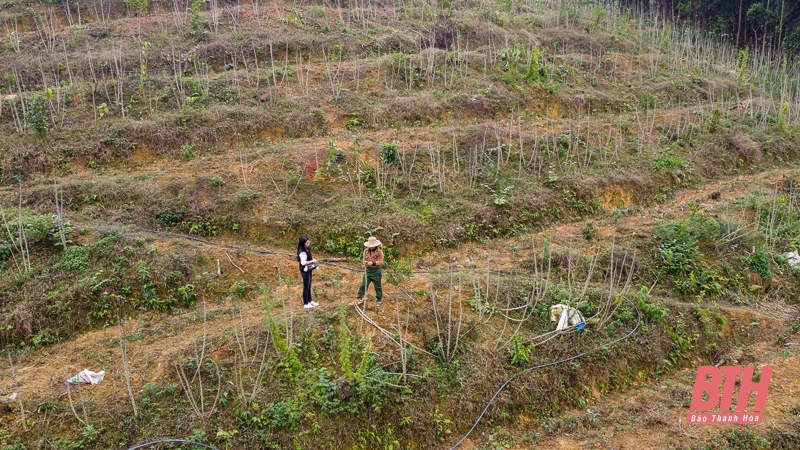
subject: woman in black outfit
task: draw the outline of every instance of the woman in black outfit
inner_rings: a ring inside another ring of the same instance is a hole
[[[312,272],[317,266],[317,260],[313,259],[310,246],[311,242],[307,237],[303,236],[299,241],[297,253],[297,260],[299,263],[300,272],[303,280],[303,298],[304,308],[309,309],[319,305],[311,299]]]

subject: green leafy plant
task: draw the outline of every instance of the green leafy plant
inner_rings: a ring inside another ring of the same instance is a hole
[[[179,299],[182,300],[185,306],[190,307],[194,306],[196,299],[197,295],[196,288],[194,284],[186,284],[179,286],[175,289]]]
[[[90,249],[83,246],[74,246],[67,248],[62,257],[62,260],[53,266],[53,270],[66,270],[79,272],[85,270],[89,267],[89,263],[91,254]]]
[[[296,380],[301,374],[303,369],[300,361],[297,355],[297,351],[296,347],[287,342],[271,314],[268,313],[268,322],[275,346],[279,353],[283,356],[279,366],[290,381]]]
[[[117,148],[121,145],[121,141],[119,137],[119,130],[110,130],[106,136],[103,140],[104,144]]]
[[[675,152],[677,146],[673,145],[664,149],[663,149],[656,159],[653,165],[653,172],[667,171],[670,172],[676,169],[685,169],[685,163],[682,157]]]
[[[239,280],[234,283],[231,287],[231,292],[235,294],[238,298],[244,298],[245,295],[249,287],[249,283],[245,280]]]
[[[124,0],[124,2],[130,9],[136,13],[146,13],[148,9],[149,5],[149,0]]]
[[[717,239],[721,237],[726,229],[726,224],[720,220],[695,211],[689,218],[661,223],[656,228],[656,233],[657,242],[656,251],[660,266],[666,274],[674,275],[673,281],[678,291],[685,294],[698,294],[702,296],[709,295],[715,298],[723,294],[728,283],[728,279],[720,274],[717,270],[702,260],[701,246],[713,246]]]
[[[182,228],[186,229],[189,234],[194,234],[204,236],[217,236],[219,233],[219,226],[210,220],[203,218],[198,218],[197,220],[189,222],[185,221],[180,224]]]
[[[432,415],[432,418],[435,425],[436,434],[441,441],[444,441],[451,432],[450,427],[452,423],[451,420],[440,413],[438,407]]]
[[[719,129],[722,122],[722,111],[718,108],[714,108],[709,122],[709,133],[716,133]]]
[[[514,345],[509,351],[510,355],[510,361],[512,365],[517,366],[522,366],[526,365],[529,361],[531,352],[535,346],[531,345],[528,346],[521,344],[520,340],[519,335],[514,335]]]
[[[344,378],[348,380],[353,380],[354,378],[351,359],[352,349],[351,339],[344,314],[340,316],[338,343],[339,349],[339,360]]]
[[[331,164],[335,164],[343,162],[345,158],[344,150],[338,146],[337,141],[331,138],[328,143],[329,160]]]
[[[397,142],[393,142],[391,143],[387,143],[381,142],[379,145],[381,152],[381,160],[383,164],[388,165],[396,164],[399,160],[399,151]]]
[[[190,15],[190,23],[189,36],[195,36],[204,32],[204,28],[208,23],[207,19],[203,18],[200,14],[203,6],[208,0],[191,0]]]
[[[226,431],[219,429],[216,435],[216,440],[220,442],[225,442],[225,450],[229,449],[233,438],[239,431],[235,429],[228,431]]]
[[[171,203],[167,202],[163,207],[163,209],[157,211],[152,219],[155,224],[164,227],[171,227],[180,224],[184,219],[186,212],[186,206],[182,205],[179,209],[175,208]]]
[[[181,145],[181,154],[183,158],[187,160],[192,159],[199,157],[199,152],[195,148],[195,144],[190,144],[186,145]]]
[[[787,119],[789,115],[789,102],[784,102],[779,114],[779,122],[778,126],[780,131],[784,133],[788,133],[789,129],[787,123]]]
[[[765,450],[771,447],[772,443],[766,438],[752,431],[745,430],[731,429],[724,437],[728,444],[726,448],[734,449]]]
[[[764,280],[768,280],[772,278],[772,274],[769,255],[763,247],[759,247],[749,258],[748,261],[750,268],[761,276]]]
[[[652,303],[646,303],[647,293],[647,288],[643,286],[637,294],[636,304],[639,309],[651,323],[660,323],[665,321],[667,314],[666,310]]]
[[[565,189],[562,191],[563,199],[567,207],[576,212],[582,216],[590,215],[599,209],[599,204],[596,199],[587,199],[580,197],[573,189]]]
[[[514,186],[510,185],[498,190],[494,189],[487,184],[482,184],[481,186],[488,191],[489,191],[492,197],[492,203],[497,206],[502,206],[506,205],[508,196],[514,188]]]
[[[32,130],[40,135],[44,135],[48,130],[46,119],[45,119],[40,99],[38,97],[34,97],[28,104],[28,122]]]
[[[109,112],[109,108],[107,104],[104,102],[99,105],[98,105],[96,109],[101,119],[102,118]]]
[[[689,336],[671,327],[667,327],[667,334],[673,341],[672,347],[668,353],[667,359],[663,362],[669,366],[674,366],[678,364],[681,359],[685,359],[690,356],[690,352],[695,346],[697,340],[697,336]]]
[[[586,241],[591,241],[594,239],[596,232],[593,221],[588,221],[585,227],[581,228],[581,232],[583,237]]]
[[[70,244],[74,228],[68,221],[59,225],[58,215],[50,214],[33,214],[28,208],[22,208],[21,211],[0,210],[0,225],[7,224],[12,230],[11,234],[4,232],[0,237],[0,248],[8,248],[8,250],[0,250],[0,261],[4,253],[11,257],[10,252],[12,248],[20,249],[22,241],[18,227],[21,223],[23,238],[29,247],[61,247],[60,228],[64,231],[68,244]]]
[[[749,46],[746,46],[745,49],[739,51],[736,62],[736,66],[738,75],[738,79],[739,83],[743,83],[746,71],[749,58]]]

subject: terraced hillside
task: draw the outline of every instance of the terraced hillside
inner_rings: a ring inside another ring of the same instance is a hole
[[[187,2],[109,1],[88,4],[7,2],[0,7],[4,27],[0,112],[0,342],[8,362],[0,365],[0,449],[127,448],[161,438],[188,439],[218,448],[451,448],[482,418],[459,448],[644,448],[793,448],[798,444],[797,359],[800,275],[784,256],[800,246],[797,157],[800,153],[800,68],[789,53],[734,47],[656,13],[582,1],[474,2]],[[695,367],[722,363],[776,366],[767,425],[695,428],[675,422],[687,412]],[[358,262],[365,238],[379,236],[387,256],[383,306],[353,302],[363,274]],[[294,251],[299,236],[310,236],[316,258],[327,260],[313,281],[318,308],[303,311]],[[547,309],[558,302],[574,305],[589,319],[585,331],[554,333]],[[105,380],[96,386],[68,386],[63,381],[85,368],[107,371]],[[583,353],[587,356],[520,375],[481,413],[502,383],[523,370]]]

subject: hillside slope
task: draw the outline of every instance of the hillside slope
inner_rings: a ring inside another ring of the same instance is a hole
[[[125,448],[164,436],[192,439],[222,448],[450,448],[468,431],[500,384],[523,369],[587,352],[586,358],[520,376],[499,395],[465,445],[477,447],[626,445],[649,433],[673,432],[672,418],[685,413],[686,373],[741,353],[743,363],[792,368],[800,297],[800,276],[783,255],[800,245],[797,157],[800,153],[800,66],[759,49],[736,49],[655,14],[577,1],[348,3],[102,2],[47,5],[10,1],[0,7],[4,27],[0,111],[0,339],[9,364],[0,368],[0,448]],[[798,426],[790,395],[780,395],[773,429],[712,430],[675,442],[653,438],[648,446],[731,446],[733,441],[793,448]],[[616,403],[620,393],[640,400],[663,379],[678,383],[662,416],[636,423],[641,429],[611,441],[608,432],[625,432]],[[362,275],[358,262],[364,240],[374,234],[385,243],[384,305],[352,304]],[[310,236],[316,257],[329,259],[315,276],[314,295],[322,306],[303,311],[293,250],[300,235]],[[572,304],[590,318],[586,332],[550,333],[549,304]],[[67,389],[64,380],[83,368],[108,371],[101,385]],[[637,332],[606,350],[599,348],[636,328]]]

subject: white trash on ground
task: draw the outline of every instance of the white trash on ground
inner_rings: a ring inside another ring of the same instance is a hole
[[[550,306],[550,320],[558,323],[556,330],[557,331],[565,330],[571,326],[576,326],[585,322],[582,315],[578,309],[562,304],[558,304]]]
[[[71,378],[69,378],[66,382],[70,384],[89,384],[93,385],[97,384],[103,380],[105,375],[105,371],[103,370],[99,372],[95,372],[85,369]]]
[[[791,252],[783,254],[783,257],[787,259],[789,266],[793,268],[800,267],[800,253],[797,251],[793,251],[795,252]]]

